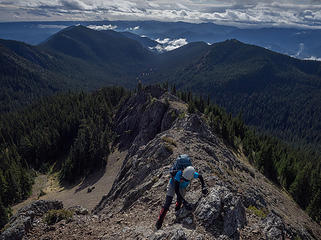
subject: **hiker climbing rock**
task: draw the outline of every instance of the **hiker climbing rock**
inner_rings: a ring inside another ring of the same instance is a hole
[[[187,210],[191,209],[190,204],[186,201],[184,197],[185,197],[186,189],[189,184],[193,178],[199,178],[201,183],[202,188],[202,192],[205,196],[208,192],[208,191],[205,185],[202,175],[195,171],[195,170],[191,163],[189,155],[183,154],[178,157],[170,170],[171,177],[167,186],[167,190],[165,203],[160,212],[160,214],[156,223],[156,229],[160,229],[171,204],[175,193],[177,197],[177,199],[175,207],[175,211],[177,211],[181,208],[182,204]]]

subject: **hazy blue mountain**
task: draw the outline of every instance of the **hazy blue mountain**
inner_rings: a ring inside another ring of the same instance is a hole
[[[321,63],[316,61],[304,61],[284,55],[259,47],[242,43],[236,40],[229,40],[209,46],[204,44],[190,44],[162,55],[165,62],[175,59],[174,61],[145,78],[146,82],[168,81],[179,89],[185,89],[205,96],[209,95],[217,104],[225,107],[235,115],[241,111],[246,122],[288,140],[304,139],[310,143],[320,140],[321,98]],[[182,51],[187,48],[191,51]]]
[[[157,59],[158,61],[158,66],[157,66],[160,71],[166,74],[170,72],[172,71],[170,70],[175,70],[179,67],[186,66],[184,65],[189,65],[194,62],[203,57],[210,48],[210,46],[204,42],[193,42],[176,49],[172,51],[162,53]]]
[[[38,46],[32,46],[21,42],[6,40],[1,40],[0,43],[1,50],[0,55],[1,66],[0,67],[0,99],[1,111],[7,111],[31,102],[41,96],[50,95],[58,91],[73,89],[93,90],[108,85],[123,85],[128,87],[132,87],[136,85],[136,76],[146,68],[147,64],[153,61],[153,54],[145,48],[139,43],[126,37],[120,33],[112,31],[95,31],[82,26],[76,26],[67,28],[55,34],[42,44]]]
[[[7,23],[0,23],[0,38],[2,39],[15,40],[24,42],[29,44],[36,45],[47,39],[48,37],[68,26],[73,25],[77,23],[71,22],[11,22]]]
[[[128,31],[126,32],[122,32],[122,34],[128,38],[132,39],[138,42],[146,48],[148,49],[152,49],[156,47],[159,43],[147,37],[143,36],[143,37]]]
[[[276,28],[263,28],[261,29],[238,29],[229,34],[227,38],[234,38],[246,43],[249,43],[264,47],[269,49],[275,51],[300,58],[304,58],[314,56],[319,57],[321,53],[317,48],[321,48],[321,43],[316,40],[321,38],[321,30],[298,29]]]
[[[64,21],[62,22],[33,22],[11,23],[0,23],[0,38],[16,40],[35,45],[44,41],[53,34],[58,32],[63,28],[79,24],[92,27],[99,26],[103,29],[111,29],[121,32],[129,32],[141,36],[146,36],[152,40],[168,38],[172,40],[182,38],[188,42],[203,41],[211,44],[229,39],[237,39],[243,42],[256,45],[281,53],[300,58],[321,58],[321,44],[319,40],[321,37],[321,30],[315,29],[279,28],[275,27],[271,28],[248,29],[219,25],[211,23],[203,23],[197,24],[181,22],[136,21],[102,21],[80,22]],[[140,40],[132,35],[127,34],[127,37],[137,40]],[[139,42],[144,45],[142,41]]]
[[[134,68],[136,68],[139,63],[149,62],[149,58],[153,55],[139,43],[126,37],[122,34],[111,30],[107,31],[97,31],[81,26],[73,26],[65,29],[54,35],[39,46],[45,49],[48,49],[90,62],[94,62],[100,65],[105,64],[121,64],[123,68],[125,64],[127,69],[122,69],[127,72],[133,61],[135,64]]]

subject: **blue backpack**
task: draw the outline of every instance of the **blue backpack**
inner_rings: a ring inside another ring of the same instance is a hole
[[[191,166],[192,166],[192,164],[190,160],[190,157],[186,154],[181,154],[183,155],[179,155],[172,167],[170,169],[170,173],[173,178],[179,170],[183,171],[186,167]]]

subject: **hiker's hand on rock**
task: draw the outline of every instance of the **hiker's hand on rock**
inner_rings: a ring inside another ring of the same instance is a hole
[[[202,189],[202,193],[205,195],[209,194],[208,193],[208,191],[206,187],[203,187]]]

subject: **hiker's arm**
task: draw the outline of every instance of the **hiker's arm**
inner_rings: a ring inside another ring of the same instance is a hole
[[[177,196],[177,200],[178,202],[182,202],[183,204],[187,203],[187,202],[180,193],[179,189],[180,183],[181,182],[177,182],[179,181],[174,180],[175,190],[175,192]]]
[[[198,177],[200,180],[202,187],[202,193],[206,195],[207,193],[208,195],[208,191],[205,185],[204,179],[203,178],[201,174],[199,174]]]
[[[199,174],[198,177],[201,183],[203,189],[204,187],[205,189],[205,183],[203,178],[201,174]]]

